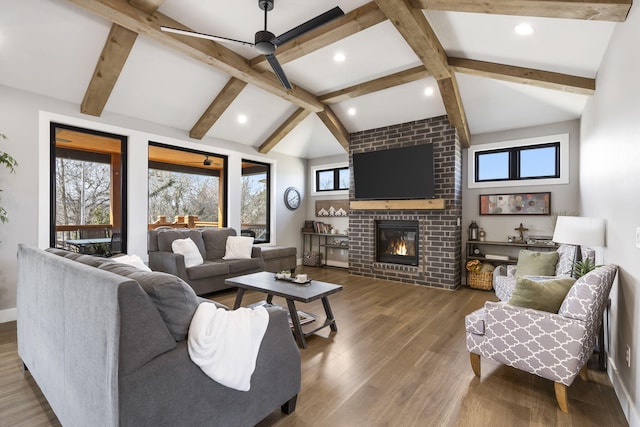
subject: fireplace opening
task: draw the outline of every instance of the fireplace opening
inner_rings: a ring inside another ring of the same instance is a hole
[[[418,221],[386,221],[376,221],[376,261],[381,262],[417,266],[419,254],[419,232]]]

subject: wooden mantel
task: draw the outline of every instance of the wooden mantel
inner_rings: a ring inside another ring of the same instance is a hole
[[[350,209],[353,210],[430,210],[445,209],[445,199],[412,199],[410,200],[376,200],[354,201],[350,201]]]

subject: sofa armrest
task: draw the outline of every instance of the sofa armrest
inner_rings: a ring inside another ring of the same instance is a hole
[[[251,258],[256,258],[260,259],[260,270],[264,270],[264,260],[262,255],[262,251],[261,247],[257,246],[253,246],[252,249]]]
[[[185,265],[184,256],[181,254],[169,252],[153,251],[149,253],[149,266],[151,270],[165,272],[176,276],[186,281],[188,280],[188,277]]]

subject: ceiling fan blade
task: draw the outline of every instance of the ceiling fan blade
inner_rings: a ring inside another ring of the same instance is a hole
[[[282,67],[274,54],[264,55],[271,66],[274,72],[279,79],[282,84],[287,90],[291,90],[292,88],[291,84],[286,76]]]
[[[235,39],[218,36],[211,35],[202,33],[170,27],[164,26],[159,27],[163,31],[183,35],[195,37],[214,41],[225,42],[232,42],[241,44],[247,46],[253,47],[255,45],[253,43]]]
[[[344,13],[340,7],[334,7],[334,8],[300,25],[280,35],[271,40],[271,43],[277,47],[292,40],[297,37],[344,15]]]

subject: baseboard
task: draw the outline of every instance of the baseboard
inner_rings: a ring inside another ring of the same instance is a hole
[[[621,380],[618,370],[610,357],[608,357],[608,375],[612,383],[622,409],[629,425],[629,427],[640,427],[640,417],[637,410],[633,403],[633,400],[629,394],[628,391]]]
[[[10,308],[12,309],[0,310],[0,323],[4,323],[14,321],[17,319],[17,309],[15,308]]]

